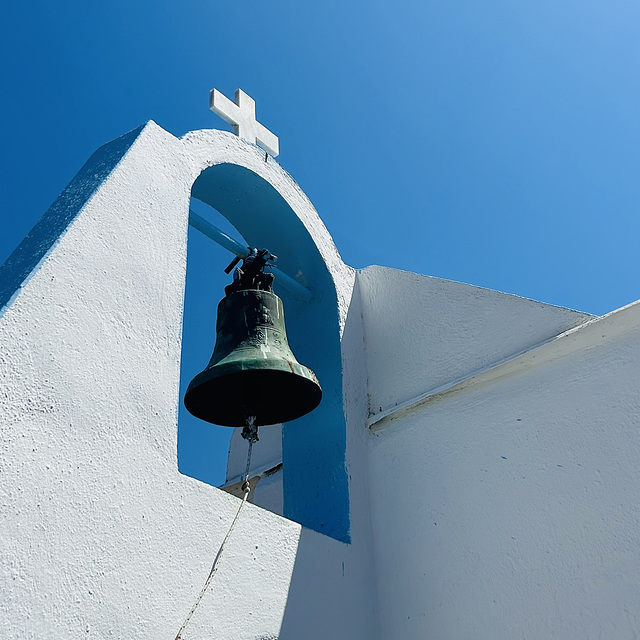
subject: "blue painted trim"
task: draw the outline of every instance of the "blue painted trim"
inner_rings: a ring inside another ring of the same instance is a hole
[[[323,388],[323,398],[318,408],[303,418],[283,425],[283,471],[284,515],[304,526],[344,542],[350,542],[348,475],[346,469],[346,429],[342,392],[342,362],[337,297],[332,277],[312,238],[297,215],[273,186],[252,171],[238,165],[220,164],[205,170],[193,185],[192,196],[215,208],[230,221],[250,246],[267,247],[278,256],[278,264],[284,272],[304,274],[305,283],[314,294],[314,299],[305,300],[276,286],[276,292],[283,299],[288,339],[296,358],[315,372]]]
[[[206,236],[235,255],[241,258],[247,257],[249,253],[249,248],[245,246],[227,234],[194,211],[190,209],[189,214],[189,224]],[[311,299],[312,294],[309,290],[287,274],[282,271],[276,266],[270,266],[271,270],[276,278],[283,287],[297,295],[305,299]]]
[[[189,210],[189,224],[206,236],[233,254],[241,258],[245,258],[250,254],[250,249],[239,242],[230,236],[201,216],[192,210]]]

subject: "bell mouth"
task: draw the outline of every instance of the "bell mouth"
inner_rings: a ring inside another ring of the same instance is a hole
[[[223,426],[238,427],[244,426],[250,417],[254,417],[255,426],[271,425],[294,420],[308,413],[317,407],[322,397],[322,390],[313,372],[300,364],[286,362],[281,369],[245,369],[238,371],[236,365],[227,365],[236,371],[225,371],[225,367],[219,367],[214,370],[205,370],[191,381],[184,398],[185,407],[193,415],[207,422]]]

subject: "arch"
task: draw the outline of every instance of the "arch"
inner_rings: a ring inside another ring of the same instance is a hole
[[[323,388],[323,400],[315,411],[283,427],[283,484],[284,516],[343,542],[349,542],[349,511],[348,480],[345,462],[346,431],[342,392],[341,330],[344,325],[344,300],[349,297],[353,283],[353,271],[342,262],[328,233],[311,204],[288,174],[272,160],[265,162],[262,151],[226,132],[204,131],[190,133],[183,140],[190,151],[189,157],[202,160],[195,165],[191,196],[220,211],[251,246],[265,247],[277,255],[279,268],[311,290],[312,300],[303,301],[276,284],[275,289],[285,305],[287,333],[292,349],[300,361],[314,370]]]

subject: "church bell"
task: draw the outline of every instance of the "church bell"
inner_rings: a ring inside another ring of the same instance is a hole
[[[215,347],[210,361],[206,368],[191,380],[184,398],[184,405],[190,413],[205,421],[223,426],[240,427],[252,419],[255,426],[269,425],[294,420],[313,410],[320,402],[322,395],[321,387],[313,371],[298,362],[290,349],[285,331],[283,303],[272,291],[273,274],[262,272],[269,260],[275,258],[265,250],[259,251],[253,250],[234,274],[234,282],[225,289],[225,296],[218,305]]]

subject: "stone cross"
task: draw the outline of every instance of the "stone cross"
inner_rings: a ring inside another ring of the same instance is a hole
[[[237,89],[235,93],[235,104],[215,88],[210,93],[210,109],[232,125],[234,133],[239,137],[257,145],[276,158],[279,152],[279,142],[278,137],[267,129],[261,124],[257,122],[255,114],[255,101],[241,89]]]

